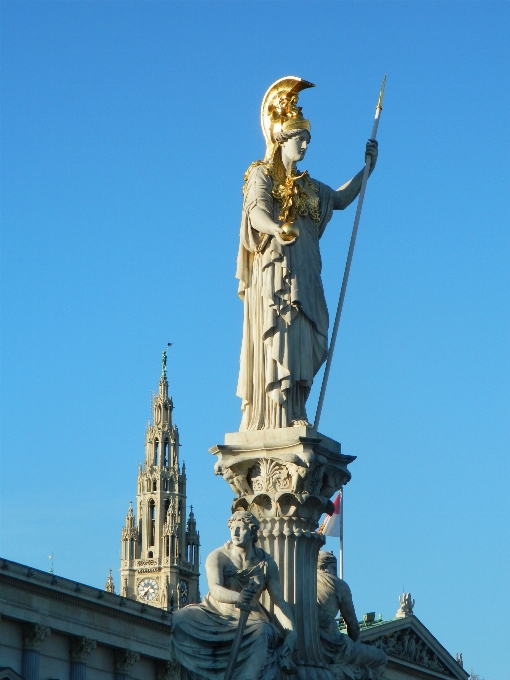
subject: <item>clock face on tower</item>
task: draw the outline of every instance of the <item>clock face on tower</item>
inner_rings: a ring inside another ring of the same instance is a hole
[[[139,598],[149,602],[155,599],[157,595],[158,591],[158,584],[154,579],[150,578],[145,578],[139,582],[137,590]]]

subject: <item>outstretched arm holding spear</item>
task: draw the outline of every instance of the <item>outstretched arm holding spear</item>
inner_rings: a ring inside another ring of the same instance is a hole
[[[348,281],[364,197],[367,181],[369,176],[375,165],[372,159],[377,157],[377,145],[376,138],[379,120],[383,100],[386,78],[385,74],[382,84],[376,109],[374,122],[371,137],[367,145],[367,149],[364,169],[338,190],[335,199],[335,209],[343,209],[353,201],[359,190],[359,198],[345,267],[340,295],[336,313],[326,365],[314,423],[314,429],[318,430],[332,360]]]

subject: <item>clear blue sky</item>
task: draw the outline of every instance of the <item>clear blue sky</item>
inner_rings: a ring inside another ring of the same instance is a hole
[[[130,499],[134,499],[151,391],[157,388],[162,348],[170,340],[169,377],[188,475],[189,502],[195,507],[204,555],[226,539],[231,492],[214,473],[209,448],[238,427],[240,411],[235,395],[242,315],[234,277],[243,172],[264,153],[258,115],[261,98],[269,83],[286,74],[298,75],[317,83],[300,100],[313,126],[313,139],[303,167],[320,180],[337,187],[360,169],[382,75],[388,73],[385,106],[379,130],[380,160],[368,188],[321,429],[341,442],[345,453],[357,456],[346,492],[346,578],[353,589],[358,615],[371,610],[393,617],[403,585],[416,599],[415,613],[451,653],[463,651],[465,662],[488,680],[508,679],[509,542],[509,121],[510,4],[506,2],[2,2],[2,556],[46,570],[53,550],[56,573],[102,587],[111,566],[118,578],[120,531]],[[334,216],[323,241],[324,283],[330,309],[335,307],[355,209]],[[313,415],[318,388],[309,399]]]

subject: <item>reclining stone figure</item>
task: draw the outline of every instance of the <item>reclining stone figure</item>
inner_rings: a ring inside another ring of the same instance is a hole
[[[199,604],[190,605],[174,612],[171,642],[171,658],[180,664],[180,680],[199,680],[204,677],[210,680],[223,680],[239,622],[240,609],[236,608],[236,603],[256,605],[256,610],[249,614],[232,680],[273,680],[280,674],[280,669],[288,671],[292,668],[291,657],[296,638],[292,613],[281,591],[277,564],[270,555],[256,546],[259,522],[250,512],[236,511],[228,521],[232,540],[210,553],[206,561],[206,573],[210,591]],[[285,636],[283,640],[270,615],[259,602],[260,595],[266,588],[273,603],[277,620]]]
[[[360,631],[349,586],[337,576],[337,562],[332,552],[320,551],[318,561],[317,584],[317,597],[319,612],[319,629],[324,658],[328,663],[335,680],[379,680],[382,676],[387,663],[387,655],[382,650],[358,641]],[[339,610],[347,628],[347,635],[340,632],[335,618]]]

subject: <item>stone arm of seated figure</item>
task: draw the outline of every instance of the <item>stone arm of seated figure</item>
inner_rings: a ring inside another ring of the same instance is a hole
[[[353,202],[360,192],[364,170],[364,168],[351,179],[339,188],[335,193],[333,206],[335,210],[343,210]],[[373,140],[368,140],[366,147],[366,155],[371,157],[370,175],[373,171],[377,162],[378,152],[378,148],[377,141]]]
[[[358,640],[360,634],[360,630],[353,602],[351,591],[347,583],[343,580],[337,579],[336,586],[340,613],[346,624],[349,637],[354,641]]]
[[[275,561],[271,559],[268,564],[268,578],[267,589],[270,596],[271,600],[275,607],[275,615],[278,621],[286,633],[282,651],[283,655],[291,653],[294,647],[296,641],[297,635],[295,631],[295,626],[291,610],[289,605],[285,600],[282,593],[281,588],[278,568]]]
[[[224,587],[224,569],[229,561],[227,557],[220,548],[210,553],[207,558],[205,566],[207,579],[210,593],[214,599],[220,602],[231,604],[241,603],[249,603],[256,591],[250,588],[246,588],[239,592]]]

